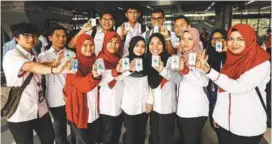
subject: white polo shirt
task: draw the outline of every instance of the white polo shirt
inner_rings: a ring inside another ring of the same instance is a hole
[[[63,106],[65,105],[65,103],[63,99],[63,88],[65,84],[65,79],[66,75],[64,74],[47,74],[49,75],[45,75],[46,79],[46,91],[45,96],[49,107],[52,108]],[[53,62],[57,55],[57,53],[53,47],[51,47],[51,48],[44,52],[43,52],[38,56],[39,60],[41,63],[46,62]],[[64,50],[66,50],[65,48]]]
[[[151,89],[148,84],[148,78],[147,76],[141,77],[136,77],[128,76],[124,78],[124,93],[121,107],[124,112],[129,115],[136,115],[141,114],[146,112],[146,104],[153,104],[153,98],[152,94]]]
[[[153,89],[152,88],[153,97],[154,95],[154,100],[153,111],[154,111],[160,114],[168,114],[175,113],[177,108],[177,101],[176,84],[177,84],[182,80],[182,76],[177,72],[173,70],[170,70],[171,64],[171,57],[170,57],[167,62],[167,64],[166,66],[160,74],[163,77],[168,80],[162,88],[161,87],[161,83],[157,88]]]
[[[110,116],[118,116],[120,115],[122,111],[121,108],[121,104],[123,95],[123,91],[124,85],[122,80],[118,79],[121,76],[115,77],[113,77],[112,74],[112,70],[107,69],[102,75],[102,78],[100,84],[99,82],[100,88],[100,96],[99,101],[100,105],[100,114],[102,114]],[[115,79],[116,81],[116,83],[114,87],[112,88],[109,87],[108,83]]]
[[[98,109],[98,87],[95,87],[93,90],[87,93],[87,97],[88,111],[89,112],[88,117],[88,123],[92,123],[93,122],[99,118]]]
[[[25,89],[22,93],[22,95],[17,108],[15,112],[7,121],[12,122],[22,122],[29,121],[35,119],[44,115],[48,112],[48,108],[45,99],[40,103],[38,94],[42,89],[41,85],[38,83],[41,83],[41,76],[36,74],[35,73],[30,83]],[[28,72],[24,73],[21,69],[24,64],[24,63],[33,61],[33,60],[35,56],[33,56],[28,52],[18,45],[16,45],[16,48],[7,52],[3,60],[3,69],[5,74],[7,85],[8,87],[15,86],[20,86],[22,85],[24,81],[30,73]]]
[[[130,31],[127,32],[125,41],[124,46],[124,56],[128,56],[129,54],[128,47],[129,49],[129,44],[132,38],[136,36],[141,36],[143,32],[142,31],[142,27],[141,29],[142,25],[141,24],[137,22],[135,26],[134,27],[134,28],[127,22],[124,23],[128,24]],[[117,30],[117,32],[120,36],[121,31],[121,27],[119,26]]]
[[[219,73],[213,69],[207,75],[212,81],[220,87],[226,91],[219,93],[217,99],[213,114],[214,121],[219,125],[230,132],[240,136],[248,136],[246,137],[256,136],[265,133],[267,127],[266,125],[267,117],[260,100],[255,89],[257,87],[259,88],[260,92],[265,103],[266,103],[266,94],[265,90],[266,86],[270,79],[271,66],[269,60],[258,65],[242,74],[239,78],[235,80],[230,78],[224,74],[222,74],[218,77]]]
[[[184,75],[182,81],[179,83],[178,88],[178,105],[177,114],[179,117],[186,118],[192,118],[204,116],[208,116],[209,108],[209,101],[206,94],[205,95],[204,89],[208,84],[209,80],[207,76],[204,74],[196,70],[190,70],[188,74]]]
[[[95,54],[98,55],[101,50],[102,50],[104,38],[105,34],[103,33],[101,28],[97,28],[97,30],[94,38],[95,48]],[[89,35],[93,34],[92,33],[92,30],[87,32],[85,33]]]

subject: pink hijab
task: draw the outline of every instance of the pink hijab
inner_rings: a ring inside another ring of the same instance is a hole
[[[196,53],[200,51],[200,47],[199,42],[200,44],[199,32],[196,28],[190,27],[185,29],[182,31],[181,38],[185,32],[187,32],[192,36],[194,43],[194,45],[192,49],[185,52],[182,52],[182,54],[183,60],[187,62],[189,55],[190,52],[194,52]]]

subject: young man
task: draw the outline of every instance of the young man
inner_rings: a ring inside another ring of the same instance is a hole
[[[128,51],[129,45],[129,41],[130,43],[131,38],[142,34],[145,30],[146,29],[145,26],[141,25],[138,21],[139,16],[141,15],[139,7],[135,4],[131,4],[126,8],[125,15],[128,20],[128,21],[123,23],[122,25],[118,27],[117,32],[121,37],[124,43],[124,56],[126,56],[130,53]]]
[[[88,34],[92,36],[93,36],[95,43],[95,54],[98,55],[98,54],[102,49],[105,32],[106,33],[110,31],[113,31],[113,27],[115,23],[113,15],[109,12],[103,12],[101,16],[99,21],[101,28],[92,28],[92,26],[91,25],[87,23],[83,25],[82,29],[74,36],[70,42],[69,41],[68,47],[73,48],[75,47],[76,41],[79,35],[83,34],[84,33]]]
[[[50,109],[51,115],[53,118],[53,123],[55,135],[55,140],[56,144],[68,144],[67,135],[67,125],[65,107],[65,103],[63,99],[63,88],[65,84],[65,74],[51,74],[45,76],[46,80],[46,88],[45,97],[47,101],[48,106]],[[66,33],[66,29],[63,27],[59,25],[55,25],[49,29],[49,35],[48,37],[51,43],[51,47],[50,49],[46,51],[41,53],[38,57],[41,63],[47,63],[53,61],[57,56],[60,51],[62,50],[66,51],[65,46],[67,40]]]
[[[183,30],[189,27],[191,27],[189,19],[185,16],[184,15],[181,15],[177,16],[174,20],[174,31],[177,36],[180,37]],[[203,47],[203,45],[201,41],[200,40],[199,44],[202,49]],[[178,41],[175,45],[176,48],[179,47],[179,43]]]
[[[190,27],[190,22],[188,18],[185,16],[181,15],[177,17],[174,19],[174,31],[176,35],[180,37],[182,32],[182,30],[186,29],[186,28]]]
[[[161,33],[164,37],[165,38],[167,51],[171,54],[175,54],[176,53],[176,49],[173,45],[178,39],[174,32],[172,32],[168,30],[164,27],[163,26],[165,19],[165,15],[163,10],[161,9],[154,9],[151,13],[151,22],[153,29],[151,31],[147,31],[142,34],[142,35],[145,39],[147,44],[149,38],[152,33],[154,33],[154,27],[157,26],[159,27],[159,33]]]
[[[5,75],[8,87],[21,87],[25,81],[28,76],[32,73],[34,74],[30,82],[27,86],[22,93],[18,106],[15,112],[8,119],[8,126],[17,144],[33,144],[33,130],[35,130],[41,141],[41,144],[54,144],[54,133],[52,124],[47,105],[43,95],[41,84],[41,79],[40,74],[54,74],[68,71],[70,68],[70,62],[60,66],[61,55],[54,61],[46,65],[36,62],[37,58],[32,50],[37,41],[38,30],[36,26],[28,23],[21,23],[16,25],[17,29],[14,33],[15,39],[17,43],[16,47],[12,50],[8,51],[4,58],[3,63],[3,68]]]

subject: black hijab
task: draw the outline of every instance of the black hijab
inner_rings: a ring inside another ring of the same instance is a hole
[[[139,56],[135,55],[133,51],[135,46],[139,41],[144,41],[145,43],[145,39],[143,37],[139,36],[136,36],[132,38],[130,42],[128,50],[129,50],[129,55],[128,57],[130,61],[131,61],[136,58],[141,58],[143,62],[143,70],[139,72],[136,71],[129,76],[136,77],[142,77],[147,75],[147,65],[145,56],[146,54],[145,55],[146,51],[146,47],[145,49],[145,53],[143,55]]]
[[[226,59],[226,52],[220,52],[222,53],[217,52],[213,46],[211,45],[212,35],[213,37],[214,33],[219,32],[223,37],[226,42],[227,36],[227,32],[226,30],[222,28],[217,28],[219,29],[215,29],[211,34],[209,40],[207,51],[207,53],[209,56],[208,62],[210,66],[218,71],[220,71],[221,67],[221,63],[224,63]]]
[[[147,54],[147,61],[148,69],[147,67],[148,73],[148,82],[150,87],[153,88],[157,88],[160,84],[162,80],[162,76],[152,67],[152,55],[149,49],[149,45],[154,36],[155,37],[159,38],[163,45],[163,50],[161,54],[159,54],[160,57],[164,64],[165,67],[167,62],[167,61],[170,56],[166,49],[166,45],[164,37],[159,33],[155,33],[150,36],[147,47],[148,47]]]

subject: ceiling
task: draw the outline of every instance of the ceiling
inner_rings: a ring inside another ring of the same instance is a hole
[[[43,6],[49,6],[58,7],[79,12],[94,12],[98,13],[104,10],[121,11],[128,5],[132,3],[135,3],[140,6],[142,13],[147,14],[151,11],[152,8],[159,8],[163,9],[165,12],[165,14],[174,14],[179,13],[193,12],[200,13],[205,11],[213,2],[214,1],[139,1],[135,2],[121,1],[41,1],[35,3],[39,3]],[[243,8],[245,4],[248,1],[228,1],[230,2],[222,1],[215,1],[215,4],[230,4],[234,7],[238,7]],[[262,6],[266,6],[271,5],[271,1],[265,1],[259,2],[260,1],[252,3],[249,5],[253,7],[258,7],[258,4]],[[213,7],[212,6],[210,10],[214,10],[214,5]],[[151,7],[151,8],[147,8],[147,6]]]

